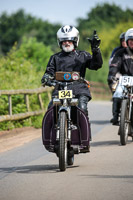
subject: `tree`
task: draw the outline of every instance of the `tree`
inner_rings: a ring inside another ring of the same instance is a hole
[[[0,88],[1,90],[5,89],[9,89],[34,88],[40,87],[41,83],[41,78],[43,75],[50,57],[53,53],[50,48],[50,47],[45,46],[42,42],[37,42],[36,38],[32,38],[26,39],[28,38],[23,38],[20,46],[18,50],[17,48],[17,44],[15,44],[7,55],[0,58],[0,76],[1,84]]]
[[[5,53],[10,50],[16,41],[20,41],[19,40],[26,30],[27,23],[29,25],[33,19],[31,16],[25,16],[23,11],[21,10],[16,13],[11,15],[12,16],[7,16],[7,14],[5,13],[2,14],[0,18],[0,39],[1,49],[3,53]]]
[[[55,50],[57,45],[56,40],[56,33],[59,28],[62,25],[58,24],[51,24],[47,21],[44,21],[40,19],[30,16],[32,15],[26,14],[25,14],[24,10],[19,10],[19,11],[15,13],[8,16],[5,11],[0,17],[0,40],[1,52],[5,54],[10,50],[16,41],[17,41],[19,47],[22,38],[25,34],[28,37],[36,37],[38,41],[40,41],[44,43],[46,45],[51,46],[51,48]]]
[[[87,15],[87,18],[85,19],[78,18],[77,21],[78,25],[77,28],[79,29],[80,33],[80,39],[82,42],[79,46],[80,49],[88,49],[88,43],[86,42],[86,38],[91,36],[94,30],[96,29],[99,34],[102,30],[107,30],[109,34],[109,29],[116,27],[118,24],[122,22],[122,23],[127,22],[130,20],[132,20],[133,12],[133,11],[129,9],[123,10],[119,7],[114,4],[111,4],[113,5],[106,3],[103,4],[97,4],[97,6],[90,11]],[[124,27],[123,28],[124,30]]]

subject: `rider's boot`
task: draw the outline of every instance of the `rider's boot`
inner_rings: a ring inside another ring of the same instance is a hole
[[[113,110],[113,118],[109,121],[114,125],[118,125],[118,120],[121,106],[121,99],[119,98],[113,98],[113,108],[112,106]]]
[[[86,146],[80,149],[80,153],[85,153],[90,152],[90,145],[89,145],[87,146]]]
[[[88,116],[88,105],[89,97],[82,95],[79,97],[79,102],[78,107],[85,112],[86,116]]]
[[[72,147],[69,149],[68,150],[67,163],[69,165],[73,165],[74,159],[74,151]]]

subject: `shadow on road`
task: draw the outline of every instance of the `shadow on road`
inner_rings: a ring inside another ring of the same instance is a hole
[[[51,164],[52,165],[32,165],[26,166],[14,167],[4,168],[0,168],[0,172],[3,172],[7,174],[14,173],[14,172],[18,173],[33,174],[39,174],[37,173],[41,174],[42,172],[42,174],[46,172],[49,173],[55,173],[60,172],[59,167],[59,165],[55,165]],[[72,168],[78,167],[80,166],[68,166],[67,169]]]
[[[16,172],[17,173],[43,173],[47,171],[47,172],[49,171],[54,172],[58,170],[59,166],[57,165],[30,165],[28,166],[13,167],[7,168],[0,168],[0,172],[2,171],[8,173]]]
[[[94,178],[98,178],[102,179],[106,178],[104,179],[111,179],[109,178],[114,179],[133,179],[133,175],[99,175],[95,174],[93,175],[83,175],[81,176],[86,176]]]
[[[90,120],[90,123],[93,124],[103,125],[104,124],[110,124],[110,121],[108,120]]]
[[[103,147],[108,146],[114,146],[115,145],[124,147],[126,145],[121,145],[119,139],[118,140],[114,140],[110,141],[112,140],[105,141],[91,142],[91,147],[100,147],[98,146],[102,147],[103,145]],[[128,145],[133,143],[132,139],[129,138],[127,144]]]
[[[116,145],[120,145],[120,143],[117,139],[117,141],[113,140],[112,141],[108,140],[110,141],[104,141],[92,142],[91,145],[92,147],[105,146],[109,146],[110,145],[111,146]]]

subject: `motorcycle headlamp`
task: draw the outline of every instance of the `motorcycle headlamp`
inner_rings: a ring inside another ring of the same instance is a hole
[[[74,72],[73,74],[72,72],[72,80],[79,80],[80,76],[78,72]]]

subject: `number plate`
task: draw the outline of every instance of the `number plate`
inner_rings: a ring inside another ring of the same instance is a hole
[[[133,77],[131,76],[121,76],[119,82],[120,85],[124,86],[128,85],[126,86],[133,86]]]
[[[57,92],[59,92],[59,99],[72,98],[72,90],[62,90]]]

